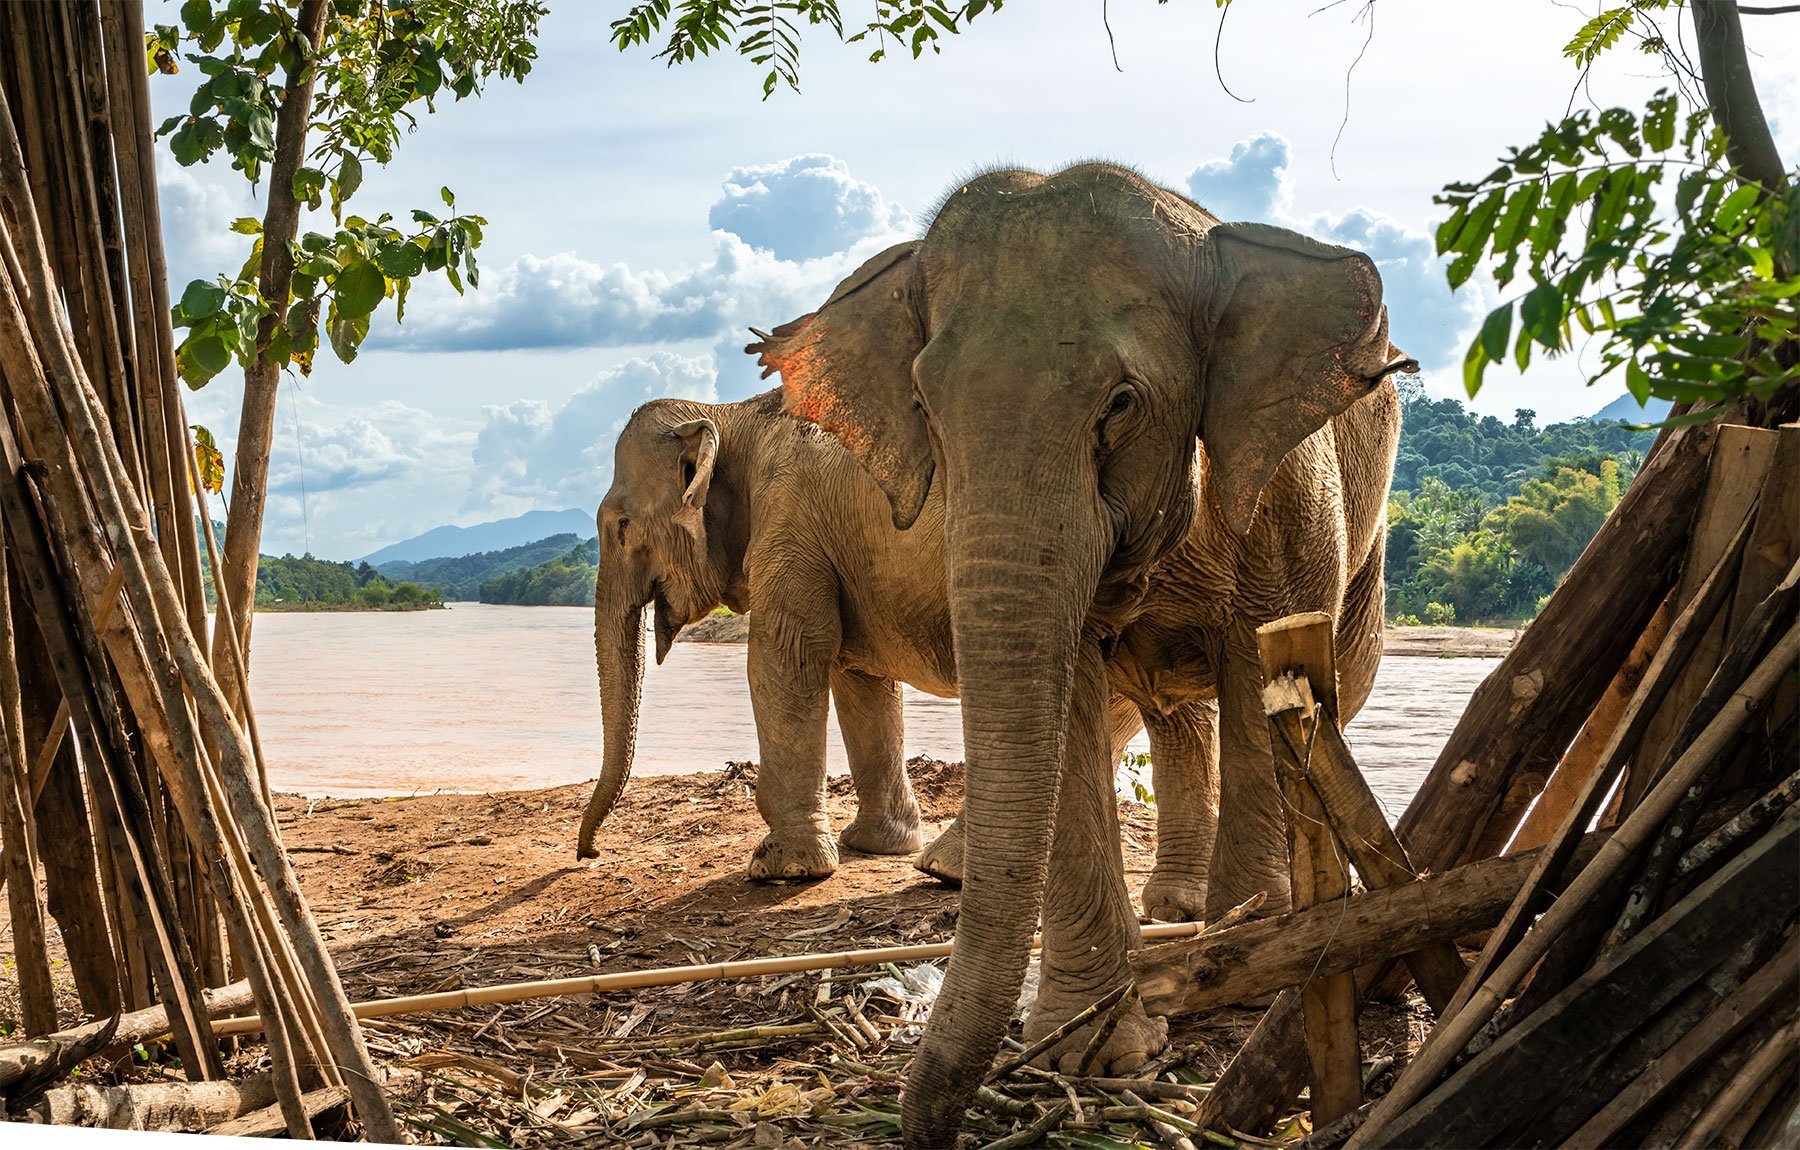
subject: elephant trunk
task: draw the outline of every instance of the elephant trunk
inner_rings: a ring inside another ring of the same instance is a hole
[[[1001,1042],[1019,994],[1045,889],[1072,676],[1082,622],[1097,585],[1100,558],[1068,554],[1068,532],[1048,497],[1022,513],[997,514],[987,507],[947,517],[946,543],[967,765],[965,870],[953,957],[919,1052],[912,1062],[903,1097],[903,1129],[908,1147],[953,1146],[961,1119]],[[950,482],[945,490],[996,490],[977,481],[967,486]]]
[[[628,581],[613,575],[603,557],[597,577],[595,595],[595,645],[603,723],[603,769],[587,805],[579,828],[578,858],[595,858],[594,835],[622,792],[631,772],[639,717],[644,657],[644,637],[641,600],[624,584]]]

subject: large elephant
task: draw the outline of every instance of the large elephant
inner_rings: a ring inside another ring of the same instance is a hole
[[[920,848],[920,816],[904,767],[901,681],[946,698],[956,694],[942,543],[940,498],[930,498],[913,530],[897,531],[880,490],[835,438],[783,414],[778,392],[728,405],[657,399],[637,409],[617,439],[613,483],[599,509],[600,559],[595,592],[596,648],[604,726],[604,764],[579,829],[578,855],[593,858],[595,832],[622,792],[633,762],[643,668],[642,607],[653,602],[659,662],[678,631],[722,603],[749,614],[748,677],[760,748],[757,805],[769,829],[748,863],[753,879],[816,878],[833,873],[839,845],[875,854],[910,853]],[[1158,705],[1151,726],[1164,809],[1156,867],[1145,888],[1146,904],[1159,918],[1197,917],[1207,860],[1188,826],[1210,818],[1214,753],[1210,705]],[[835,841],[824,803],[827,695],[835,702],[858,801],[858,814]],[[1135,706],[1116,699],[1108,723],[1112,762],[1143,723]]]
[[[1052,176],[1017,170],[989,171],[948,194],[920,242],[891,248],[851,275],[821,307],[751,346],[781,376],[791,412],[833,430],[888,494],[897,527],[916,518],[932,485],[942,485],[951,624],[962,696],[967,780],[964,884],[954,957],[903,1094],[903,1134],[910,1147],[948,1146],[1006,1028],[1041,911],[1045,951],[1033,1028],[1042,1032],[1127,978],[1126,951],[1141,941],[1124,892],[1107,764],[1105,647],[1142,607],[1152,567],[1183,541],[1202,502],[1238,537],[1252,530],[1261,493],[1292,450],[1408,363],[1389,343],[1378,272],[1366,256],[1262,225],[1222,224],[1190,201],[1119,167],[1088,163]],[[1162,1026],[1139,1012],[1123,1019],[1099,1053],[1104,1068],[1129,1071],[1161,1046]],[[1196,438],[1208,463],[1196,476]]]
[[[1289,453],[1262,492],[1263,508],[1245,537],[1230,531],[1215,503],[1202,500],[1188,535],[1175,551],[1152,568],[1140,610],[1112,641],[1106,662],[1115,705],[1130,704],[1150,733],[1158,808],[1158,863],[1142,899],[1154,918],[1212,919],[1260,891],[1267,895],[1261,914],[1281,913],[1289,903],[1286,831],[1270,766],[1267,724],[1260,706],[1261,669],[1254,636],[1257,625],[1303,611],[1326,611],[1336,620],[1339,721],[1354,719],[1372,688],[1381,653],[1386,502],[1400,429],[1398,396],[1385,382]],[[921,868],[947,879],[960,879],[964,841],[959,820],[921,854]]]

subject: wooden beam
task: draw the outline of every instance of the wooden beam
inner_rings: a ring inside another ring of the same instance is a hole
[[[1349,862],[1332,829],[1323,804],[1308,778],[1314,732],[1332,720],[1336,683],[1332,619],[1323,612],[1274,621],[1257,629],[1265,682],[1263,700],[1270,727],[1275,772],[1285,803],[1293,907],[1297,910],[1345,899],[1349,893]],[[1357,1002],[1353,974],[1342,972],[1308,978],[1301,985],[1301,1007],[1311,1072],[1311,1100],[1314,1127],[1326,1127],[1362,1104]],[[1309,674],[1320,676],[1322,697],[1315,701]]]
[[[1259,997],[1304,982],[1312,973],[1327,975],[1350,971],[1442,941],[1491,927],[1503,914],[1535,861],[1534,851],[1477,862],[1386,889],[1358,892],[1343,901],[1318,905],[1279,916],[1248,922],[1218,933],[1132,952],[1130,963],[1148,1011],[1172,1015],[1198,1012]],[[1591,858],[1608,834],[1596,831],[1584,841],[1576,859]]]

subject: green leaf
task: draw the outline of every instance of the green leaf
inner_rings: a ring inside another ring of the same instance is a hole
[[[239,217],[232,222],[229,229],[234,233],[250,235],[260,235],[262,231],[262,222],[253,217]]]
[[[339,271],[332,285],[335,310],[350,318],[367,317],[385,296],[387,283],[381,269],[367,259],[357,258]]]
[[[404,242],[383,248],[379,255],[379,263],[382,271],[391,278],[403,281],[420,274],[425,268],[425,254],[422,248],[411,242]]]
[[[1479,337],[1484,353],[1490,361],[1498,361],[1506,355],[1513,317],[1513,304],[1509,301],[1494,309],[1485,320]]]
[[[216,333],[209,333],[196,338],[193,334],[177,348],[177,363],[178,373],[191,389],[198,389],[225,369],[231,363],[231,353],[222,338]]]
[[[360,187],[363,177],[363,169],[360,161],[356,155],[347,151],[341,154],[341,161],[336,181],[332,185],[332,205],[334,216],[338,214],[342,203],[348,200]]]
[[[1563,300],[1560,292],[1552,282],[1541,282],[1521,300],[1519,311],[1522,334],[1527,333],[1538,343],[1553,350],[1560,350],[1563,315]]]
[[[443,186],[440,190],[441,197],[444,203],[454,209],[455,199],[451,189],[447,186]]]
[[[1733,191],[1718,208],[1713,217],[1713,225],[1720,232],[1730,236],[1737,231],[1744,218],[1761,194],[1760,186],[1746,184]]]
[[[227,294],[225,289],[217,283],[203,280],[193,280],[186,288],[178,306],[182,318],[189,321],[203,319],[217,313],[224,304]]]
[[[333,351],[341,361],[347,364],[354,361],[361,343],[368,333],[370,322],[367,315],[357,317],[347,316],[341,313],[334,307],[328,319],[327,330]]]

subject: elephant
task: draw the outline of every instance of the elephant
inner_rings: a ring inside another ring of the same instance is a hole
[[[911,1147],[949,1146],[1008,1024],[1023,977],[1034,925],[1044,930],[1039,993],[1026,1033],[1045,1033],[1129,978],[1126,953],[1142,940],[1125,894],[1107,759],[1108,653],[1147,601],[1153,567],[1182,544],[1202,506],[1237,540],[1254,533],[1262,493],[1292,451],[1411,362],[1390,343],[1379,274],[1368,256],[1265,225],[1222,222],[1191,201],[1117,165],[1091,163],[1050,175],[1009,168],[980,173],[946,195],[920,240],[887,249],[850,274],[817,310],[775,328],[747,348],[781,378],[787,410],[837,434],[887,494],[895,526],[908,527],[940,485],[950,623],[962,700],[966,765],[964,882],[953,957],[902,1095],[903,1140]],[[1107,1072],[1129,1072],[1161,1049],[1166,1028],[1137,1008],[1119,1019],[1094,1060]],[[1050,1059],[1077,1057],[1089,1038],[1083,1027],[1049,1052]],[[1245,645],[1231,633],[1216,654],[1237,658]],[[1269,573],[1226,561],[1220,568],[1258,579]]]
[[[835,871],[841,846],[873,854],[906,854],[921,848],[920,815],[904,766],[901,681],[942,697],[956,696],[938,499],[932,498],[911,531],[896,530],[880,490],[835,437],[783,415],[778,392],[728,405],[657,399],[636,410],[616,440],[614,480],[596,516],[601,551],[595,591],[596,647],[604,726],[604,765],[579,828],[578,856],[594,857],[594,835],[631,774],[642,677],[642,607],[652,602],[659,663],[680,629],[722,603],[749,616],[748,676],[760,747],[756,802],[770,830],[751,855],[751,879],[821,878]],[[1209,816],[1173,797],[1166,801],[1155,869],[1145,888],[1146,906],[1159,918],[1197,916],[1206,862],[1178,827]],[[1157,780],[1169,794],[1211,794],[1210,720],[1204,704],[1159,710],[1152,720],[1152,740],[1189,727],[1201,732],[1180,745],[1197,749],[1178,763],[1173,741],[1157,755]],[[858,814],[835,841],[824,805],[827,694],[836,705],[858,803]],[[1144,723],[1135,707],[1120,700],[1111,718],[1112,762]],[[1192,783],[1183,777],[1187,761],[1202,775]]]
[[[1289,905],[1287,843],[1269,764],[1269,734],[1260,703],[1261,670],[1254,637],[1257,625],[1303,611],[1322,610],[1334,617],[1338,670],[1338,721],[1348,725],[1368,698],[1381,657],[1387,495],[1400,431],[1399,402],[1393,386],[1385,382],[1288,454],[1263,491],[1265,505],[1283,514],[1258,516],[1247,537],[1237,537],[1204,502],[1181,546],[1151,569],[1141,611],[1118,634],[1105,661],[1115,708],[1127,703],[1149,730],[1158,808],[1158,863],[1142,899],[1152,918],[1213,920],[1261,891],[1261,914],[1281,913]],[[960,818],[921,854],[921,868],[948,880],[960,880],[964,844]]]

